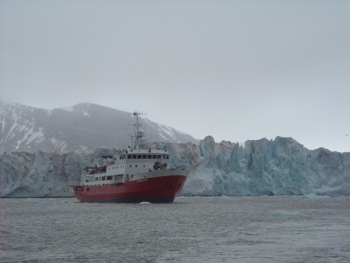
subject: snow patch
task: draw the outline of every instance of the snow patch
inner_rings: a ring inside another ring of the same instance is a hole
[[[43,128],[41,127],[39,127],[38,131],[34,132],[31,133],[26,140],[26,145],[30,144],[32,141],[37,140],[39,142],[43,140],[44,139],[44,135]],[[25,134],[28,135],[28,134],[29,133]]]
[[[175,141],[179,143],[181,142],[176,138],[176,133],[180,134],[187,135],[186,133],[173,128],[168,126],[157,123],[155,123],[146,118],[143,118],[144,122],[148,124],[149,126],[154,127],[159,131],[159,136],[161,136],[166,142],[168,139],[166,136],[166,135],[170,137]]]
[[[55,150],[58,150],[56,149],[63,151],[64,151],[67,146],[67,142],[62,140],[57,139],[53,137],[50,140]]]
[[[59,108],[62,110],[69,112],[73,112],[80,113],[84,116],[91,117],[87,109],[82,109],[75,107],[77,106],[73,106],[71,107]]]
[[[83,116],[91,117],[87,110],[83,110],[85,111],[82,111]]]
[[[163,132],[169,136],[176,141],[178,142],[180,141],[176,140],[176,137],[174,133],[173,129],[167,126],[161,125],[160,124],[158,125],[160,129],[158,129],[162,132]]]
[[[62,110],[70,112],[74,112],[74,107],[72,106],[73,107],[69,107],[59,108]]]

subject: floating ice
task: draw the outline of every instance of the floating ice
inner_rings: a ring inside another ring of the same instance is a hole
[[[284,217],[299,216],[303,215],[298,212],[295,212],[284,210],[275,210],[272,214],[273,216]]]
[[[329,196],[320,196],[313,193],[309,193],[311,194],[305,195],[306,198],[313,199],[320,199],[329,198]]]
[[[138,203],[141,205],[150,205],[152,203],[145,201],[143,202]]]

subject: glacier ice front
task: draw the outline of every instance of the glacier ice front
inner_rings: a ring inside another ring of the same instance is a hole
[[[277,195],[308,195],[312,193],[318,196],[350,195],[350,153],[332,152],[326,149],[309,150],[291,138],[277,137],[273,140],[262,139],[246,141],[244,145],[228,142],[215,143],[214,137],[208,136],[198,144],[163,143],[169,152],[171,160],[169,164],[170,167],[180,167],[190,170],[188,177],[181,194],[188,196],[216,196]],[[84,167],[89,166],[102,165],[103,160],[102,156],[117,154],[117,149],[100,148],[91,153],[71,152],[61,153],[40,151],[36,153],[24,152],[7,153],[0,156],[1,168],[1,176],[0,193],[1,197],[44,197],[73,196],[73,192],[69,187],[69,181],[80,181],[81,172]]]

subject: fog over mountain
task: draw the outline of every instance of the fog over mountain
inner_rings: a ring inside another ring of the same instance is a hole
[[[16,151],[26,151],[35,152],[39,150],[54,151],[72,151],[76,150],[91,151],[99,147],[109,147],[124,148],[131,144],[131,139],[129,135],[134,133],[134,126],[135,120],[131,113],[126,112],[90,103],[81,103],[69,108],[61,108],[50,110],[36,108],[15,103],[0,102],[0,128],[1,132],[0,145],[0,153]],[[141,115],[140,121],[141,127],[146,134],[146,139],[153,141],[184,143],[190,142],[197,143],[198,141],[190,135],[170,127],[153,122]]]

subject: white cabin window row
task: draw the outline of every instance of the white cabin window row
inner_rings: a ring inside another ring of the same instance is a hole
[[[126,155],[122,155],[118,158],[121,159],[139,159],[169,159],[169,155],[159,154],[128,154]]]
[[[113,180],[114,176],[116,178],[114,179],[119,179],[123,177],[125,175],[123,174],[119,174],[115,175],[101,176],[86,176],[85,181],[86,182],[93,182],[104,181],[108,181]]]
[[[124,168],[124,165],[119,165],[121,166],[108,167],[108,170],[115,169]]]

